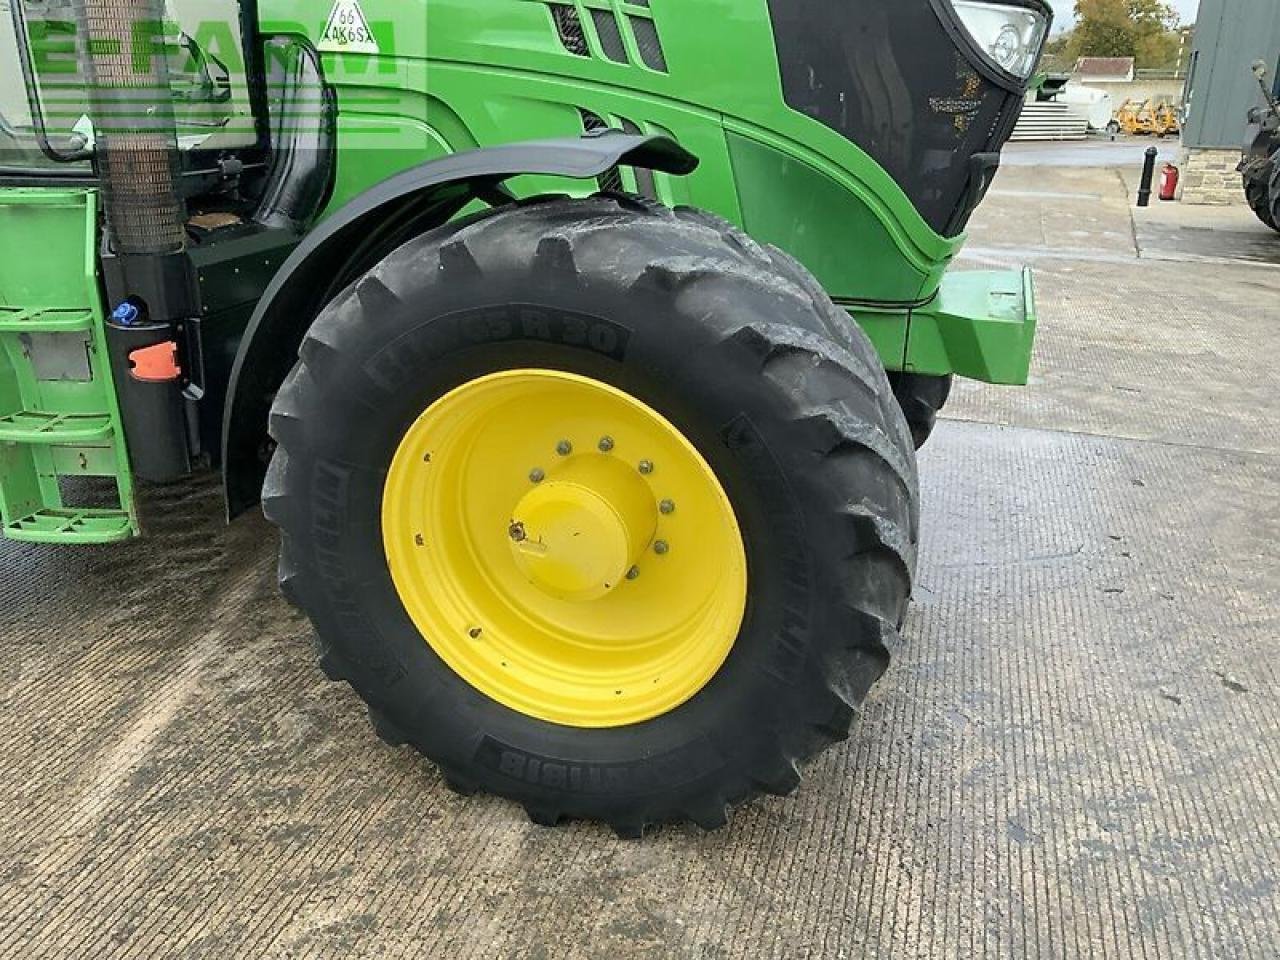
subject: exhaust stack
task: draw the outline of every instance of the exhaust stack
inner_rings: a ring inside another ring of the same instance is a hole
[[[166,53],[163,43],[163,0],[78,0],[77,10],[84,41],[90,112],[96,134],[96,156],[112,252],[121,257],[178,254],[185,249],[184,208],[177,191],[178,169],[176,128]]]

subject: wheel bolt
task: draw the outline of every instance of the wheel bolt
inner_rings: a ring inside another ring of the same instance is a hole
[[[510,524],[508,533],[511,540],[517,543],[524,542],[527,538],[527,532],[523,523],[519,522]]]
[[[659,509],[662,514],[669,515],[675,511],[676,507],[675,502],[669,499],[664,499],[659,504]]]
[[[614,446],[614,439],[608,436],[603,436],[598,443],[598,448],[602,453],[607,453],[613,450]]]
[[[567,440],[560,440],[556,447],[556,452],[561,456],[567,456],[571,453],[573,448],[571,442]]]
[[[540,484],[545,478],[545,472],[540,468],[534,468],[529,475],[530,482],[534,484]]]
[[[668,553],[670,548],[668,543],[663,540],[659,540],[654,543],[654,552],[659,555],[664,555]]]
[[[652,462],[648,460],[641,460],[638,467],[640,473],[646,475],[650,474],[654,471],[654,466]]]
[[[626,580],[634,580],[639,577],[640,573],[638,566],[633,566],[626,572]]]

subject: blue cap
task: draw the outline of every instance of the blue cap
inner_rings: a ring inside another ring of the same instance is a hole
[[[112,321],[121,326],[129,326],[133,325],[138,321],[140,314],[139,308],[133,302],[125,301],[118,305],[112,312]]]

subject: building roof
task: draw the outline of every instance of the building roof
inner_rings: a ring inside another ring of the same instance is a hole
[[[1135,59],[1131,57],[1110,58],[1094,57],[1082,57],[1077,60],[1073,73],[1079,78],[1096,81],[1108,80],[1125,82],[1132,81],[1135,76]]]

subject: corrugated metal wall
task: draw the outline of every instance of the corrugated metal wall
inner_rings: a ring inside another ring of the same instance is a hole
[[[1191,147],[1225,148],[1241,146],[1244,136],[1247,112],[1262,96],[1249,68],[1258,59],[1264,60],[1273,73],[1272,82],[1280,71],[1280,0],[1201,0],[1188,83],[1188,117],[1183,134],[1184,144]]]

